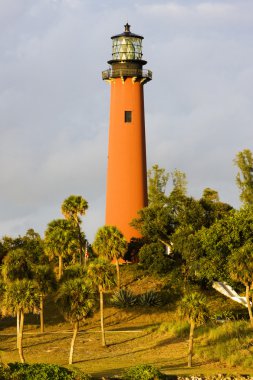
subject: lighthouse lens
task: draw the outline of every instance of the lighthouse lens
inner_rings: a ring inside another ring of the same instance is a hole
[[[142,40],[139,38],[134,38],[130,37],[128,38],[124,36],[124,37],[120,36],[122,37],[115,38],[113,39],[112,52],[112,56],[114,60],[118,60],[122,61],[129,60],[141,60],[142,56]]]

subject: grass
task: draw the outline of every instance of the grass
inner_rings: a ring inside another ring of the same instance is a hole
[[[225,362],[232,366],[237,366],[253,368],[253,328],[249,326],[249,323],[242,321],[230,321],[211,329],[205,334],[201,335],[201,345],[198,346],[197,353],[199,357],[206,359],[218,360],[222,362]]]
[[[253,366],[251,360],[239,362],[238,356],[253,353],[249,342],[252,342],[252,336],[250,331],[241,327],[240,334],[242,346],[242,350],[236,348],[227,362],[223,357],[219,360],[218,353],[214,351],[218,341],[228,343],[236,339],[238,334],[230,332],[228,324],[212,328],[204,328],[197,330],[197,337],[195,345],[196,354],[193,358],[193,366],[190,370],[187,366],[188,330],[188,325],[177,320],[176,305],[170,304],[162,307],[133,307],[127,310],[110,307],[105,308],[105,318],[106,338],[108,346],[104,349],[101,345],[99,312],[83,324],[78,335],[74,355],[74,367],[75,367],[98,378],[117,375],[121,375],[127,368],[145,363],[153,365],[166,374],[187,375],[227,373],[234,374],[247,373],[251,374]],[[48,303],[46,309],[46,327],[44,335],[39,333],[38,318],[34,316],[27,316],[26,321],[24,340],[24,353],[28,363],[51,363],[67,366],[70,342],[72,333],[70,325],[66,323],[57,312],[53,303]],[[18,353],[16,348],[15,319],[10,318],[0,321],[0,348],[1,360],[5,363],[19,361]],[[161,289],[163,285],[161,281],[156,282],[154,279],[135,276],[132,282],[129,267],[125,279],[123,274],[123,284],[135,294],[140,293],[143,288],[147,291]],[[211,293],[209,299],[214,311],[224,304],[225,297],[221,297],[215,293]],[[225,305],[229,307],[229,299]]]

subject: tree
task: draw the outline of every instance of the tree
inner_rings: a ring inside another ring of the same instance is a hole
[[[239,248],[234,250],[231,255],[228,262],[228,266],[231,278],[236,281],[241,282],[245,286],[246,290],[245,294],[246,298],[248,311],[251,324],[253,327],[253,320],[252,307],[250,301],[250,289],[253,288],[253,241],[247,241],[244,245]]]
[[[18,279],[20,280],[25,278],[28,279],[32,279],[33,275],[32,270],[32,263],[29,259],[29,256],[27,252],[22,248],[18,248],[10,251],[8,253],[4,258],[2,268],[2,274],[5,282],[6,281],[11,282],[16,280]]]
[[[237,211],[231,210],[223,219],[217,220],[210,228],[203,228],[197,233],[200,240],[203,251],[203,255],[197,259],[196,268],[199,278],[204,278],[210,281],[216,280],[221,281],[227,281],[231,278],[228,268],[228,264],[230,257],[234,251],[253,241],[253,206],[246,206]]]
[[[44,241],[46,254],[51,258],[58,257],[58,279],[61,279],[63,271],[63,259],[67,257],[72,255],[76,248],[76,243],[78,239],[76,232],[71,222],[67,220],[63,219],[56,219],[49,223],[45,232],[45,239]]]
[[[39,293],[40,301],[40,330],[42,334],[44,331],[44,301],[47,294],[51,291],[56,289],[56,280],[55,275],[53,269],[50,264],[36,264],[38,265],[33,265],[33,278],[35,281],[37,285]]]
[[[173,194],[177,196],[186,196],[187,192],[187,183],[186,174],[182,172],[179,170],[175,169],[171,174],[172,177],[173,187],[171,194]]]
[[[101,330],[102,346],[106,346],[105,334],[104,327],[104,293],[108,290],[115,285],[115,269],[113,265],[102,259],[98,259],[91,262],[88,266],[87,271],[87,275],[94,285],[98,286],[100,298],[100,316]]]
[[[7,255],[4,257],[3,264],[1,268],[4,283],[9,286],[18,280],[31,280],[33,275],[32,272],[32,264],[28,257],[26,251],[22,248],[17,248],[9,251]],[[16,312],[17,324],[17,348],[19,344],[19,338],[21,318],[21,311],[17,308]]]
[[[118,229],[117,227],[113,226],[105,226],[100,228],[99,228],[96,234],[95,239],[92,246],[94,251],[98,256],[103,257],[109,260],[115,259],[116,264],[117,276],[117,285],[120,289],[120,278],[119,259],[123,257],[127,250],[127,242],[122,233]]]
[[[81,196],[72,195],[63,201],[61,208],[62,213],[66,219],[72,222],[77,232],[77,233],[79,244],[80,263],[82,264],[83,250],[85,243],[85,237],[82,231],[81,230],[81,226],[82,220],[81,222],[80,216],[81,216],[85,215],[86,211],[88,208],[88,202]]]
[[[130,224],[139,231],[145,241],[150,243],[160,241],[170,244],[171,240],[171,236],[175,229],[177,221],[176,220],[172,209],[169,204],[165,204],[161,205],[156,203],[155,205],[141,209],[138,213],[138,218],[133,219]]]
[[[205,216],[205,227],[209,227],[218,220],[226,217],[226,216],[233,208],[233,207],[226,203],[221,202],[219,199],[219,195],[217,191],[209,188],[205,188],[203,192],[202,197],[200,200],[200,203],[204,210]]]
[[[25,313],[37,311],[39,307],[39,291],[37,287],[35,282],[27,279],[22,279],[7,283],[3,299],[2,306],[2,310],[4,315],[20,315],[20,319],[17,334],[17,346],[21,362],[24,363],[25,361],[23,350],[23,337],[24,319]]]
[[[208,311],[206,305],[206,299],[200,294],[196,292],[191,292],[193,293],[186,294],[183,298],[180,305],[180,313],[182,317],[186,317],[190,325],[189,341],[188,358],[188,367],[192,366],[193,347],[194,339],[194,331],[195,327],[200,325],[204,323],[208,316]]]
[[[164,203],[166,199],[166,195],[165,194],[166,188],[169,178],[169,173],[166,173],[165,168],[161,168],[156,164],[151,167],[153,168],[148,170],[147,174],[148,180],[148,200],[149,206],[156,204]]]
[[[202,199],[213,202],[219,202],[219,195],[217,191],[213,189],[210,188],[206,188],[203,190]]]
[[[66,319],[72,324],[73,328],[73,334],[70,347],[69,360],[69,364],[73,364],[73,359],[74,347],[77,335],[79,328],[79,322],[87,318],[91,314],[95,307],[95,300],[94,293],[90,285],[81,278],[76,278],[67,280],[61,283],[57,292],[56,298],[56,302],[63,314]]]
[[[241,191],[240,198],[243,203],[244,204],[253,205],[253,159],[252,152],[248,149],[244,149],[244,150],[238,153],[235,158],[234,163],[238,166],[239,170],[239,172],[236,177],[236,182],[238,186]]]

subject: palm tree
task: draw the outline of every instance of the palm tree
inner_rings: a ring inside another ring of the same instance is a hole
[[[79,243],[80,262],[82,265],[83,249],[84,244],[85,240],[85,236],[81,230],[81,226],[82,220],[81,222],[80,216],[81,216],[85,215],[86,211],[88,208],[88,202],[81,196],[72,195],[65,199],[62,204],[61,209],[62,213],[66,219],[72,222],[77,232]]]
[[[72,224],[68,220],[62,219],[56,219],[49,223],[47,228],[45,232],[45,241],[44,239],[45,247],[45,253],[51,258],[58,257],[58,279],[61,279],[63,271],[63,258],[65,258],[73,253],[73,246],[77,238],[74,230]]]
[[[67,280],[61,283],[56,296],[56,302],[62,312],[64,316],[73,326],[73,334],[70,347],[69,364],[72,364],[73,360],[74,347],[77,334],[79,329],[79,322],[85,319],[91,314],[95,307],[95,296],[93,291],[89,284],[85,282],[83,278],[76,278]]]
[[[46,296],[48,293],[56,288],[56,280],[54,271],[50,264],[39,264],[33,266],[33,277],[37,285],[40,295],[40,330],[42,334],[44,331],[44,300]]]
[[[32,279],[32,264],[26,251],[22,248],[17,248],[15,249],[11,249],[4,258],[3,263],[1,269],[3,280],[5,285],[10,284],[17,280]],[[20,311],[18,308],[16,312],[17,326],[17,348],[18,346],[18,340],[20,329]],[[20,244],[22,243],[20,238]]]
[[[108,290],[115,285],[115,269],[113,265],[102,259],[96,259],[89,264],[87,270],[87,274],[90,279],[94,284],[98,286],[99,296],[100,294],[100,318],[101,328],[102,346],[106,346],[105,334],[104,329],[104,293]]]
[[[2,309],[3,315],[20,315],[19,325],[17,332],[17,346],[21,362],[24,363],[25,361],[23,351],[23,337],[24,319],[25,313],[37,311],[39,307],[39,291],[34,281],[26,279],[16,280],[7,284],[6,287],[2,303]]]
[[[98,256],[103,257],[109,260],[115,259],[117,272],[117,285],[120,289],[120,279],[119,258],[123,257],[127,250],[128,244],[122,233],[118,229],[117,227],[113,226],[106,226],[99,228],[96,234],[94,242],[92,246],[95,252]]]
[[[32,277],[32,264],[28,256],[29,256],[26,251],[22,248],[15,248],[17,249],[10,250],[6,256],[4,258],[2,268],[2,274],[5,282],[8,281],[14,281],[14,280],[26,278],[31,279]]]
[[[252,307],[250,301],[250,289],[253,288],[253,243],[249,241],[238,249],[233,251],[233,252],[229,259],[228,264],[230,275],[232,279],[241,283],[245,286],[246,290],[245,289],[245,294],[250,321],[250,322],[253,327],[253,318]]]
[[[186,317],[190,325],[189,341],[188,360],[188,367],[192,366],[193,347],[194,335],[194,331],[195,327],[200,325],[204,323],[208,316],[208,311],[206,305],[206,299],[200,294],[196,292],[192,292],[184,296],[181,302],[180,307],[180,312],[181,316]]]

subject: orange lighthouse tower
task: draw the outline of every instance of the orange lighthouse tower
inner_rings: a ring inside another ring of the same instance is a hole
[[[133,237],[140,237],[139,233],[129,225],[133,218],[137,217],[137,212],[147,205],[147,180],[146,157],[144,102],[143,84],[152,79],[152,72],[148,70],[144,70],[143,67],[147,62],[142,59],[142,43],[143,37],[135,34],[130,31],[130,26],[127,22],[124,32],[118,35],[112,36],[112,59],[108,61],[110,68],[102,73],[102,78],[110,83],[111,89],[110,118],[108,156],[107,179],[106,206],[106,225],[116,225],[128,241]]]

